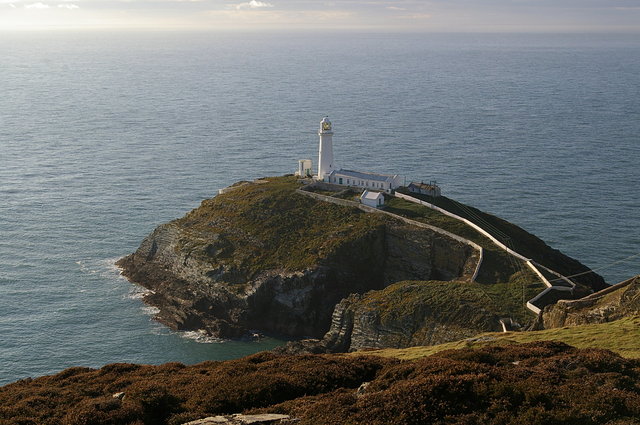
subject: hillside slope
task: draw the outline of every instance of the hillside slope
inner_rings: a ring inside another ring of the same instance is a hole
[[[594,324],[579,325],[545,330],[521,332],[482,333],[473,337],[437,345],[423,346],[417,346],[399,349],[392,348],[362,352],[350,353],[354,355],[365,354],[408,360],[412,360],[428,356],[443,351],[454,349],[500,346],[548,341],[562,342],[578,348],[594,348],[611,350],[626,358],[635,358],[640,359],[640,315],[625,317],[611,322]]]
[[[482,424],[495,425],[518,424],[635,424],[640,416],[640,361],[626,359],[606,350],[579,350],[561,343],[547,342],[515,346],[452,350],[411,362],[372,356],[321,355],[287,356],[264,353],[226,362],[206,362],[191,366],[174,363],[158,366],[123,364],[107,365],[101,369],[73,368],[52,376],[23,380],[0,388],[0,424],[80,425],[175,425],[210,416],[237,413],[277,413],[289,415],[298,425],[361,424],[379,425],[402,424]]]

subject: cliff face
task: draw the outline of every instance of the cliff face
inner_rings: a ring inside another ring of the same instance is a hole
[[[142,243],[136,252],[118,262],[125,276],[151,290],[145,301],[159,308],[158,319],[174,329],[202,329],[215,336],[238,337],[252,329],[292,336],[321,336],[327,331],[334,306],[346,296],[384,287],[401,279],[464,279],[477,260],[475,251],[469,246],[427,229],[417,229],[400,221],[375,214],[366,214],[358,209],[328,204],[295,194],[296,180],[279,178],[273,183],[250,183],[208,201],[181,219],[159,226]]]
[[[479,286],[466,282],[407,281],[394,284],[380,291],[372,291],[363,295],[354,294],[341,301],[334,310],[330,329],[316,345],[321,347],[321,351],[334,352],[353,351],[376,348],[400,348],[421,345],[433,345],[470,337],[482,332],[501,330],[500,317],[482,295]],[[295,343],[289,345],[288,351],[312,351],[318,347],[299,347]]]
[[[610,322],[628,316],[640,315],[640,275],[600,292],[579,300],[561,301],[544,309],[541,316],[542,325],[546,329],[580,325]]]

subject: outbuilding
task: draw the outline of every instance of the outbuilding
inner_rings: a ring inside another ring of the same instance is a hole
[[[438,197],[441,196],[441,190],[439,186],[434,181],[427,184],[423,182],[417,183],[419,182],[411,182],[408,187],[408,190],[413,193],[417,193],[427,195],[434,197]]]
[[[364,190],[360,197],[360,202],[365,205],[376,208],[378,208],[384,205],[384,195],[380,192],[372,191],[368,190]]]
[[[401,176],[397,175],[384,174],[367,172],[360,172],[351,170],[342,169],[338,170],[333,170],[327,177],[329,182],[334,184],[367,188],[384,191],[390,193],[401,185],[403,180]]]

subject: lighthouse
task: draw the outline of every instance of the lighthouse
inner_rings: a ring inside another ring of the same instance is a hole
[[[333,132],[332,131],[332,125],[328,118],[329,117],[324,117],[320,123],[319,136],[319,150],[318,171],[317,180],[324,180],[335,170],[333,154],[332,141]]]

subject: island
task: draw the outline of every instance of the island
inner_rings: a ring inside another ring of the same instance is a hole
[[[459,340],[482,332],[530,328],[538,316],[526,304],[548,289],[544,282],[557,281],[569,289],[552,295],[546,302],[579,298],[608,287],[602,278],[575,260],[546,245],[543,241],[510,223],[447,198],[410,193],[404,187],[385,194],[384,208],[363,206],[357,190],[288,175],[235,183],[181,218],[157,227],[134,253],[118,261],[124,276],[150,290],[144,301],[159,308],[158,320],[177,330],[197,330],[221,338],[241,338],[256,332],[295,338],[322,340],[306,347],[318,353],[378,348],[401,348],[416,345],[430,345]],[[472,220],[496,231],[513,249],[502,246],[462,220]],[[407,199],[420,198],[440,205],[460,220]],[[538,265],[533,270],[526,262]]]

